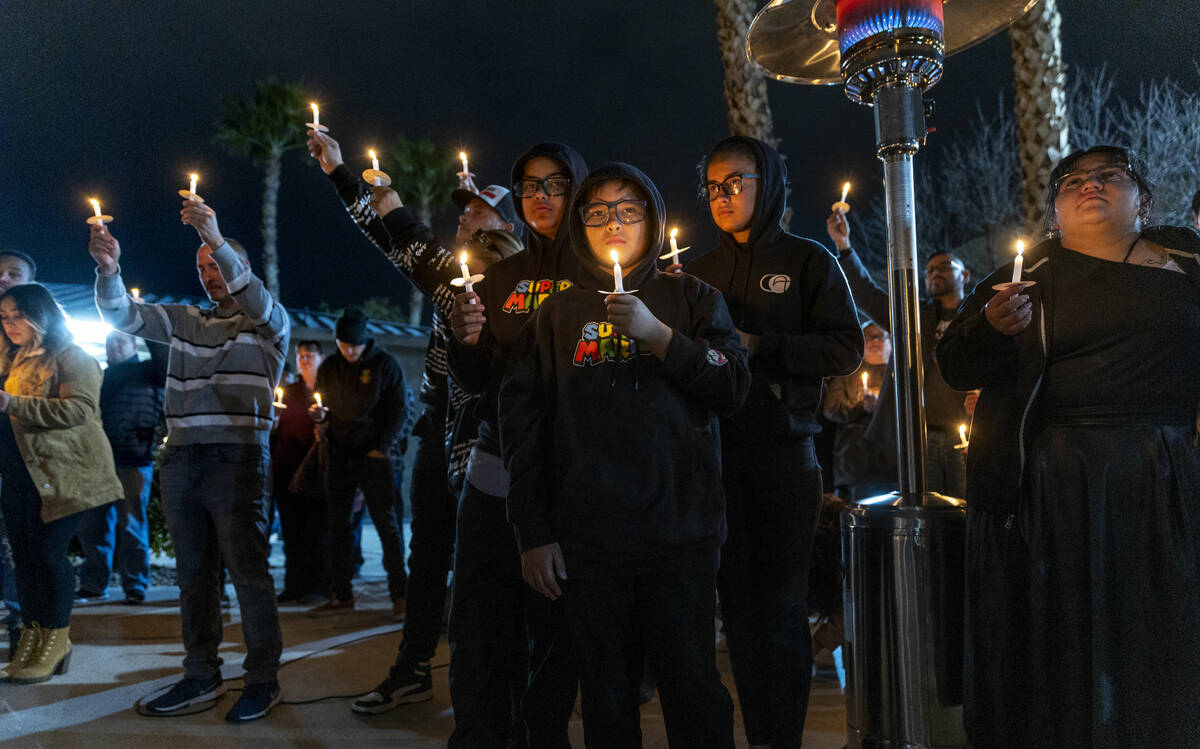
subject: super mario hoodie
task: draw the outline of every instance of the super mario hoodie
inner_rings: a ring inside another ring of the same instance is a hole
[[[711,564],[725,536],[724,496],[720,472],[718,416],[737,410],[750,386],[746,357],[720,293],[692,276],[661,274],[655,266],[664,235],[664,202],[652,182],[635,167],[612,163],[593,171],[579,188],[568,216],[570,241],[582,270],[577,284],[544,300],[524,328],[509,360],[500,395],[500,424],[504,462],[511,475],[507,509],[522,551],[557,541],[561,545],[569,574],[574,577],[637,573],[672,565]],[[653,356],[644,343],[614,333],[601,290],[613,288],[612,266],[593,258],[578,211],[592,185],[613,179],[635,182],[648,196],[649,249],[625,269],[624,282],[658,319],[674,330],[664,361]]]
[[[476,414],[481,420],[476,448],[495,455],[500,455],[499,438],[496,426],[496,396],[507,359],[520,331],[538,307],[552,294],[571,287],[579,276],[579,263],[569,246],[565,215],[555,238],[548,237],[529,227],[526,249],[489,267],[482,282],[475,285],[474,289],[484,306],[487,321],[477,343],[468,347],[451,337],[448,350],[448,363],[451,375],[466,392],[483,394],[476,407]],[[512,169],[512,184],[518,183],[524,175],[524,164],[536,157],[548,157],[561,164],[571,181],[564,201],[570,206],[579,184],[587,173],[587,167],[582,156],[570,147],[559,143],[547,142],[536,145],[516,160]],[[527,225],[521,200],[516,197],[516,211]]]
[[[690,264],[688,270],[722,292],[739,331],[761,336],[757,349],[748,357],[753,383],[745,404],[733,417],[723,421],[724,439],[757,444],[791,436],[802,437],[820,431],[815,416],[821,396],[823,378],[853,373],[862,358],[864,342],[850,288],[835,258],[819,243],[787,233],[781,225],[787,201],[786,170],[779,153],[759,140],[733,135],[717,145],[737,140],[751,147],[757,155],[759,179],[749,241],[742,245],[729,233],[721,232],[718,247]]]

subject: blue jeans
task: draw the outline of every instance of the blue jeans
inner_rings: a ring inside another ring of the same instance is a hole
[[[83,562],[79,569],[79,586],[81,590],[103,593],[108,586],[114,559],[114,546],[117,567],[120,572],[122,588],[126,594],[144,594],[150,583],[148,525],[146,514],[152,480],[153,465],[118,468],[117,473],[124,490],[124,500],[82,512],[78,535],[84,554]]]
[[[244,663],[246,684],[269,682],[276,678],[282,646],[273,580],[268,569],[267,505],[266,486],[269,459],[266,446],[235,444],[193,444],[167,447],[160,464],[160,482],[164,511],[176,554],[176,567],[180,594],[185,676],[189,678],[208,679],[219,675],[222,662],[217,652],[222,640],[221,567],[223,561],[237,593],[247,654]]]

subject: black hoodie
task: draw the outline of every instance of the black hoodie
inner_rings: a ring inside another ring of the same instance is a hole
[[[555,238],[551,239],[529,227],[526,250],[494,264],[486,271],[484,280],[473,287],[484,306],[487,320],[478,342],[471,346],[463,345],[452,337],[448,348],[448,364],[452,376],[466,392],[484,394],[476,407],[476,414],[481,420],[477,448],[494,455],[500,455],[499,437],[496,425],[496,396],[507,359],[521,329],[530,318],[532,313],[549,295],[572,286],[579,276],[579,262],[570,248],[566,229],[568,217],[564,216]],[[587,170],[583,157],[571,147],[558,143],[548,142],[536,145],[516,160],[512,169],[512,181],[515,185],[523,177],[525,163],[536,157],[548,157],[562,164],[571,180],[565,200],[568,209]],[[515,199],[518,215],[525,221],[521,199]]]
[[[375,449],[387,454],[404,426],[406,411],[405,381],[403,371],[393,356],[368,339],[366,347],[356,362],[350,362],[338,352],[324,360],[318,369],[315,388],[322,396],[323,403],[329,410],[327,421],[329,425],[327,435],[332,453],[339,457],[360,457]]]
[[[835,258],[819,243],[787,233],[780,224],[786,207],[786,169],[778,152],[756,139],[733,135],[717,145],[737,140],[751,147],[757,155],[759,179],[750,236],[745,246],[723,231],[717,248],[693,262],[687,270],[722,291],[738,330],[761,337],[749,360],[753,383],[744,407],[722,424],[723,438],[741,443],[764,443],[783,437],[812,435],[820,430],[815,418],[824,377],[853,373],[862,358],[864,342],[855,307],[847,282]]]
[[[720,476],[718,415],[736,411],[750,386],[746,357],[720,293],[692,276],[659,274],[655,264],[663,241],[664,209],[658,190],[642,172],[625,164],[609,164],[594,171],[580,187],[567,218],[570,239],[582,270],[577,285],[544,301],[520,335],[502,385],[499,413],[505,464],[511,475],[507,509],[522,551],[554,542],[561,543],[569,574],[575,577],[646,572],[667,565],[701,564],[710,560],[725,538],[724,497]],[[648,252],[624,269],[624,288],[634,291],[656,317],[674,330],[664,361],[652,356],[645,344],[612,333],[602,289],[613,288],[612,266],[593,257],[578,210],[591,186],[614,178],[637,183],[650,199],[646,221],[651,232]]]

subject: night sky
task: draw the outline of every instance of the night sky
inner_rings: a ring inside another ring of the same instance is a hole
[[[224,154],[211,140],[222,95],[250,96],[252,78],[267,75],[301,83],[317,102],[353,169],[363,168],[368,146],[385,145],[398,132],[467,150],[479,184],[506,183],[513,158],[534,142],[555,138],[577,147],[592,165],[617,158],[641,166],[659,184],[684,243],[705,249],[715,236],[695,199],[695,163],[728,130],[713,4],[704,0],[462,2],[456,0],[151,3],[0,0],[0,245],[33,253],[47,281],[91,283],[93,264],[86,251],[88,196],[99,196],[125,253],[121,262],[128,283],[158,292],[200,293],[194,270],[195,232],[178,221],[179,198],[188,170],[202,173],[200,191],[217,211],[223,232],[244,241],[258,264],[261,177],[255,166]],[[300,151],[285,158],[280,205],[281,292],[288,306],[345,305],[373,295],[405,300],[409,287],[355,230],[321,171]],[[870,111],[848,101],[838,87],[817,88],[771,83],[770,99],[793,181],[794,231],[825,240],[823,219],[843,180],[856,183],[850,201],[863,205],[881,186]],[[1067,65],[1091,69],[1107,62],[1124,95],[1136,94],[1139,80],[1166,75],[1195,81],[1196,0],[1059,0]],[[921,158],[937,158],[938,141],[949,138],[981,98],[989,106],[1000,89],[1012,93],[1008,35],[1000,35],[947,61],[945,78],[935,89],[938,131]],[[441,214],[434,228],[451,240],[453,210]]]

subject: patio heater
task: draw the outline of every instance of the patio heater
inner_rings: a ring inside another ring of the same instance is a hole
[[[888,225],[888,268],[899,457],[899,491],[855,503],[842,514],[843,562],[846,568],[845,602],[848,746],[868,748],[966,747],[961,717],[965,546],[965,505],[963,500],[927,491],[924,472],[925,431],[916,236],[914,159],[927,134],[925,90],[940,81],[945,56],[966,49],[1008,26],[1034,6],[1038,0],[773,0],[756,15],[747,35],[747,55],[765,74],[781,81],[813,85],[842,83],[849,99],[874,108],[877,155],[883,161]]]

